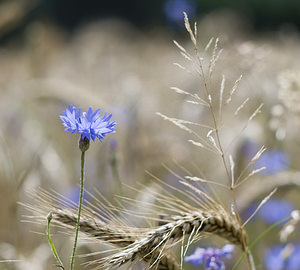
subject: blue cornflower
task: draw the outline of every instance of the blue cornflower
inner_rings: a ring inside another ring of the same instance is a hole
[[[91,138],[94,142],[95,138],[97,138],[101,141],[107,133],[114,133],[114,127],[117,123],[114,121],[109,121],[112,115],[108,115],[106,112],[101,118],[100,115],[100,109],[93,111],[91,107],[89,107],[88,111],[81,114],[81,108],[77,109],[74,105],[69,105],[69,108],[62,112],[64,114],[59,116],[62,121],[64,126],[66,127],[65,131],[70,131],[72,134],[76,132],[81,135],[81,138],[90,140]]]
[[[184,258],[185,261],[190,262],[197,266],[201,264],[205,264],[205,269],[208,270],[223,270],[225,269],[225,265],[223,261],[224,258],[230,258],[232,253],[233,251],[234,253],[234,245],[229,244],[225,245],[220,249],[211,247],[205,248],[197,248],[193,254]]]
[[[267,270],[300,270],[300,244],[288,244],[286,245],[280,245],[272,247],[268,249],[265,255],[264,263]]]
[[[259,217],[269,224],[272,224],[289,215],[295,208],[295,206],[290,202],[286,200],[270,199],[261,207],[261,208],[258,212]]]

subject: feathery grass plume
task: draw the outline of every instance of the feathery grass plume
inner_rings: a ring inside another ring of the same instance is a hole
[[[252,256],[247,246],[247,239],[246,234],[243,228],[244,226],[240,217],[239,210],[237,202],[235,189],[239,187],[243,184],[251,177],[265,168],[256,169],[245,175],[250,165],[258,159],[264,151],[263,146],[239,175],[234,176],[235,168],[235,164],[234,157],[229,152],[230,147],[240,134],[246,129],[248,125],[260,112],[263,104],[259,105],[250,116],[238,134],[236,134],[228,145],[224,145],[222,141],[222,129],[224,126],[222,114],[224,109],[231,105],[239,85],[242,79],[242,75],[235,81],[231,89],[227,90],[225,84],[226,79],[224,75],[222,77],[218,99],[213,87],[213,78],[214,68],[222,52],[219,48],[219,38],[211,39],[205,48],[203,57],[200,52],[196,38],[196,35],[189,22],[187,14],[184,13],[184,20],[186,29],[190,36],[195,51],[194,55],[190,53],[181,45],[177,42],[174,42],[179,49],[182,56],[190,63],[192,63],[196,74],[200,80],[200,90],[196,93],[191,93],[183,89],[175,87],[171,89],[180,94],[193,98],[187,102],[201,106],[210,113],[211,117],[210,123],[199,124],[189,122],[189,121],[169,117],[163,114],[158,113],[162,118],[174,124],[194,136],[198,140],[188,139],[192,144],[216,154],[219,157],[224,168],[224,174],[227,181],[227,188],[231,194],[232,200],[231,210],[229,215],[234,218],[236,223],[239,227],[241,237],[240,241],[242,249],[246,254],[249,269],[255,269]],[[225,186],[223,183],[215,182],[202,178],[192,177],[190,179],[221,186]],[[233,115],[237,115],[245,106],[249,99],[247,98],[234,110]],[[208,130],[206,136],[198,132],[194,128],[196,125]],[[206,61],[206,54],[214,40],[214,44],[210,58]],[[192,73],[191,69],[181,64],[180,67]],[[272,193],[261,203],[263,204],[274,193]]]

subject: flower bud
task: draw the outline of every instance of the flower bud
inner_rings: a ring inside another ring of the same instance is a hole
[[[81,136],[79,142],[79,149],[83,152],[87,151],[89,148],[90,144],[90,140],[88,138]]]

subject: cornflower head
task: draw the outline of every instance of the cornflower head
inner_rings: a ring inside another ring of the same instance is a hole
[[[91,107],[89,107],[88,111],[81,114],[81,109],[76,107],[72,105],[69,105],[68,109],[64,110],[62,115],[59,116],[62,121],[64,126],[66,127],[65,131],[69,131],[72,134],[77,133],[81,135],[81,140],[83,145],[87,145],[92,138],[93,142],[97,137],[101,142],[105,137],[107,133],[114,133],[114,127],[117,123],[114,121],[110,121],[112,114],[105,113],[101,118],[100,113],[100,109],[93,111]]]
[[[205,269],[208,270],[223,270],[225,269],[225,265],[223,261],[224,258],[229,258],[231,257],[231,253],[234,252],[234,245],[229,244],[225,245],[221,248],[222,249],[210,247],[206,248],[197,248],[193,254],[189,256],[185,257],[185,261],[190,262],[197,266],[201,264],[205,264]]]

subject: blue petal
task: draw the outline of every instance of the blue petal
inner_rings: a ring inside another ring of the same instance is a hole
[[[281,256],[280,255],[283,248],[283,247],[281,244],[280,246],[276,246],[269,249],[266,254],[265,256],[264,263],[267,270],[283,270],[284,268],[284,258]]]
[[[83,138],[95,140],[98,137],[100,141],[105,138],[106,133],[114,133],[114,127],[116,124],[116,122],[109,122],[110,118],[111,118],[112,114],[105,113],[101,118],[100,115],[101,110],[97,108],[94,112],[90,106],[87,112],[83,112],[81,117],[81,108],[77,109],[74,105],[69,105],[68,109],[63,112],[63,115],[59,116],[63,123],[66,128],[65,130],[71,132],[71,134],[76,133],[81,134]]]
[[[225,269],[225,265],[224,262],[221,261],[215,257],[212,257],[208,259],[206,265],[206,269],[213,270],[223,270]]]
[[[195,254],[189,255],[191,256],[186,256],[184,260],[188,262],[190,262],[194,264],[196,266],[202,264],[204,261],[204,257],[205,249],[201,248],[197,248],[194,253]]]
[[[206,267],[206,269],[217,270],[221,270],[225,269],[225,265],[223,261],[222,262],[222,258],[229,258],[231,253],[235,250],[233,245],[225,245],[222,249],[210,247],[206,248],[197,248],[193,254],[184,258],[185,261],[193,263],[196,266],[205,263]]]
[[[226,257],[227,258],[231,258],[231,254],[234,252],[235,248],[235,246],[231,244],[226,244],[226,246],[225,244],[221,250],[222,252],[222,256]]]

